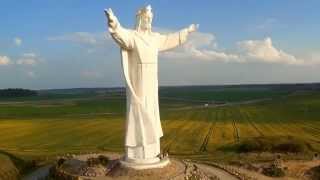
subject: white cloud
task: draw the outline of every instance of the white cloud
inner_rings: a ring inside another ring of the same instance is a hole
[[[34,53],[26,53],[22,55],[22,57],[17,60],[16,64],[21,65],[28,65],[32,66],[36,65],[41,61],[39,57]]]
[[[0,56],[0,66],[3,66],[11,64],[11,61],[9,57],[5,56]]]
[[[212,61],[221,61],[225,62],[234,61],[241,61],[238,56],[238,55],[224,52],[217,50],[218,45],[217,44],[216,39],[214,35],[210,33],[194,32],[196,33],[191,34],[188,40],[182,47],[166,52],[164,52],[162,56],[166,58],[185,59],[205,60]]]
[[[90,48],[92,49],[87,49],[87,53],[90,54],[95,52],[97,50]]]
[[[274,46],[271,38],[270,37],[260,40],[247,40],[235,43],[237,46],[236,51],[226,51],[218,50],[218,45],[214,34],[197,32],[190,35],[189,39],[182,47],[163,53],[162,57],[173,59],[188,59],[201,60],[214,61],[229,62],[246,63],[255,62],[274,63],[292,65],[311,65],[320,64],[320,55],[314,55],[307,59],[305,58],[299,58],[278,48]]]
[[[49,37],[48,40],[51,41],[69,41],[77,44],[94,45],[98,45],[105,42],[106,40],[106,38],[110,38],[110,35],[105,33],[98,33],[80,32],[75,32],[73,33],[59,36]]]
[[[246,61],[258,61],[270,63],[280,63],[294,65],[300,65],[304,64],[304,61],[296,58],[296,57],[283,51],[283,50],[275,48],[273,45],[271,38],[268,37],[262,40],[249,40],[238,42],[237,44],[242,54],[241,53],[242,57]]]
[[[304,59],[298,58],[280,49],[276,48],[273,44],[272,39],[268,37],[262,40],[247,40],[236,43],[236,51],[219,50],[217,41],[214,35],[210,33],[196,32],[191,34],[186,43],[182,47],[163,53],[162,57],[173,59],[192,59],[197,60],[218,61],[227,62],[248,63],[253,62],[276,63],[292,65],[303,65],[320,64],[320,61],[314,59],[319,59],[320,56],[313,56],[308,62]],[[268,18],[265,22],[256,28],[264,29],[277,22],[277,20],[273,18]],[[168,30],[164,30],[160,28],[156,29],[167,33],[172,31]]]
[[[24,53],[23,56],[24,57],[32,58],[36,58],[38,56],[36,54],[31,52],[32,53]]]
[[[26,73],[27,77],[32,78],[36,78],[36,74],[32,71],[30,71]]]
[[[213,48],[213,49],[217,48],[218,44],[217,46],[216,38],[213,34],[209,33],[197,32],[191,34],[186,44],[192,45],[192,46],[200,48]]]
[[[256,29],[261,30],[267,30],[272,28],[278,21],[277,19],[273,18],[269,18],[265,19],[262,23],[257,25],[256,28]]]
[[[200,60],[217,61],[221,61],[225,62],[234,61],[239,62],[241,61],[237,55],[232,54],[228,54],[224,52],[220,52],[213,50],[200,50],[194,47],[190,47],[188,50],[188,48],[184,48],[181,50],[177,50],[165,52],[163,55],[163,57],[167,58],[180,59],[189,59]]]
[[[82,72],[81,71],[81,76],[87,79],[97,79],[103,77],[103,76],[100,72],[91,70],[86,70]]]
[[[187,59],[213,61],[245,63],[255,62],[274,63],[294,65],[303,65],[320,64],[319,61],[313,60],[306,61],[305,59],[298,58],[293,55],[275,47],[273,44],[272,39],[268,37],[261,40],[246,40],[236,43],[236,50],[223,50],[219,47],[215,36],[211,33],[196,32],[191,34],[186,43],[180,47],[160,54],[161,57],[171,59]],[[109,33],[105,32],[96,33],[84,32],[74,32],[66,35],[51,37],[48,38],[49,41],[66,41],[82,45],[86,48],[86,52],[89,54],[98,52],[102,50],[104,51],[106,46],[112,45],[113,48],[115,45]],[[271,25],[277,22],[277,20],[273,18],[269,18],[256,28],[262,29],[267,28]],[[174,31],[173,30],[156,27],[153,30],[166,34]],[[87,73],[88,77],[91,73]]]
[[[306,57],[305,64],[308,65],[320,65],[320,53],[316,52],[318,53],[311,53],[308,57],[307,59]]]
[[[15,37],[17,38],[13,38],[15,39],[13,40],[15,45],[17,46],[21,46],[22,44],[22,39],[18,37]]]
[[[21,58],[23,59],[19,59],[17,62],[18,65],[33,65],[37,64],[37,61],[35,59],[31,59]]]

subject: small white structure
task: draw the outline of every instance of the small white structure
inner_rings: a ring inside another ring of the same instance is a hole
[[[126,29],[122,27],[110,8],[104,11],[108,19],[108,28],[111,35],[121,49],[122,65],[124,76],[126,83],[127,104],[126,127],[125,141],[126,153],[123,163],[126,166],[137,169],[142,169],[162,167],[170,163],[167,158],[161,161],[158,157],[160,153],[160,139],[163,135],[159,113],[158,90],[158,53],[167,50],[177,47],[186,41],[189,34],[197,30],[198,26],[193,24],[188,27],[178,32],[164,35],[156,32],[152,32],[152,27],[153,13],[150,5],[139,10],[136,15],[136,25],[135,29]]]

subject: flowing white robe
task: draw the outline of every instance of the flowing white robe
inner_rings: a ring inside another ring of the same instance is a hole
[[[151,159],[157,157],[160,153],[160,138],[164,135],[161,126],[159,111],[158,90],[158,52],[171,49],[185,42],[189,32],[185,29],[178,32],[166,35],[162,35],[158,33],[150,32],[144,33],[133,30],[124,29],[119,25],[115,28],[109,28],[110,33],[121,49],[122,65],[124,76],[126,83],[127,105],[125,142],[127,159]]]

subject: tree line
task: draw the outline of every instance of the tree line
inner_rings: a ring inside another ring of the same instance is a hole
[[[36,96],[38,95],[37,91],[27,89],[17,88],[10,88],[8,89],[0,89],[0,97],[21,97]]]

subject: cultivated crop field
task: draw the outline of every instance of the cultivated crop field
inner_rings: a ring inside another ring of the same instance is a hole
[[[266,88],[229,88],[221,88],[206,92],[208,97],[207,101],[198,89],[184,89],[184,93],[178,94],[178,88],[168,88],[162,89],[160,103],[162,124],[165,135],[162,139],[162,151],[168,151],[171,155],[182,156],[202,160],[223,160],[225,155],[248,151],[252,148],[251,143],[261,142],[268,149],[252,149],[258,151],[281,151],[282,146],[277,146],[276,142],[289,142],[302,143],[310,152],[320,151],[320,92],[316,90],[306,91]],[[122,152],[124,139],[125,99],[123,93],[106,92],[88,93],[74,95],[60,94],[58,90],[47,94],[42,94],[37,98],[1,99],[0,104],[0,150],[22,158],[45,157],[51,157],[62,154],[71,153],[80,153],[104,151]],[[218,105],[211,102],[215,100],[219,101]]]

